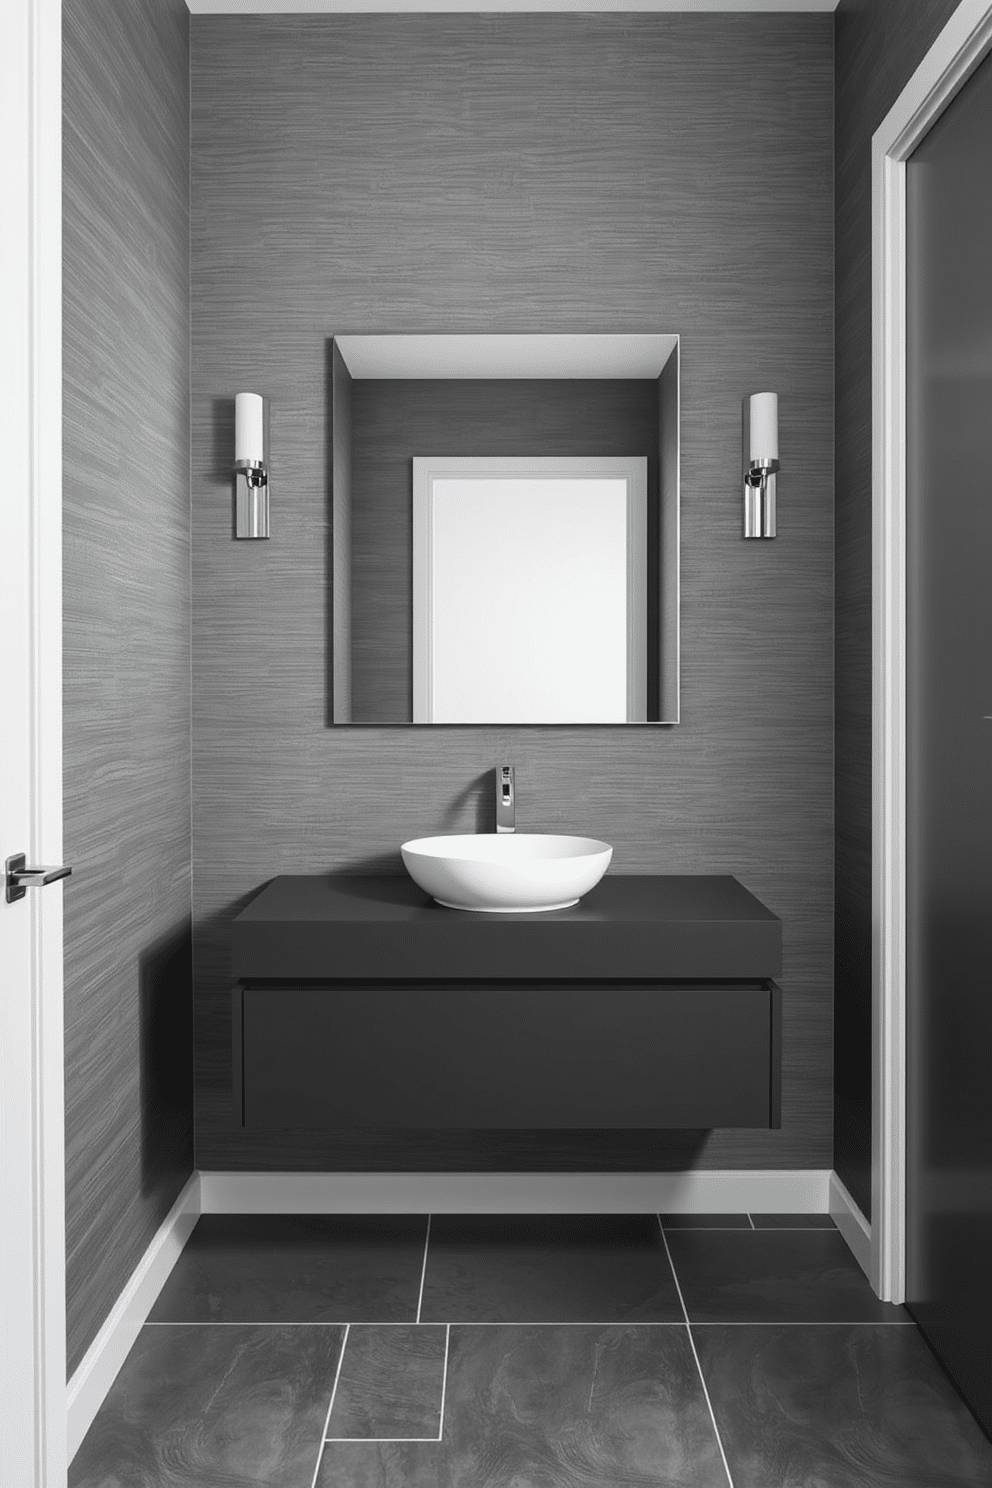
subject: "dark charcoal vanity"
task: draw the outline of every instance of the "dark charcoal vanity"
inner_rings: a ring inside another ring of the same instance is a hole
[[[417,1128],[667,1128],[774,1127],[780,1124],[781,922],[731,876],[607,876],[572,909],[536,914],[472,914],[437,906],[407,877],[283,877],[274,879],[233,922],[234,1093],[239,1120],[248,1129]]]

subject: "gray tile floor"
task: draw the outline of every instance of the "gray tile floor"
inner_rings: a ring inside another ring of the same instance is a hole
[[[204,1217],[195,1232],[71,1467],[69,1488],[240,1488],[649,1488],[959,1488],[992,1485],[992,1450],[903,1310],[878,1303],[829,1219],[821,1216],[652,1216]]]

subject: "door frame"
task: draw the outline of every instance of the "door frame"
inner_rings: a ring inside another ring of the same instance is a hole
[[[872,955],[873,1029],[871,1281],[882,1299],[903,1302],[906,1284],[906,530],[906,167],[908,158],[992,46],[992,0],[962,0],[872,138],[873,409],[872,414],[872,678],[873,688]]]
[[[4,150],[0,163],[4,220],[0,254],[4,355],[0,362],[0,432],[4,461],[3,540],[0,544],[0,701],[6,726],[0,730],[0,788],[10,792],[8,810],[0,813],[0,861],[21,850],[37,863],[62,862],[62,0],[5,0],[0,51],[0,86],[4,99]],[[0,1436],[4,1481],[14,1488],[62,1488],[66,1480],[65,1214],[62,887],[57,884],[8,906],[0,895],[0,950],[3,954],[0,1022],[0,1248],[3,1260],[4,1347],[0,1353]]]

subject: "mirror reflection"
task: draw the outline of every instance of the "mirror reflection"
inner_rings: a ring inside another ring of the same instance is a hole
[[[435,459],[413,457],[413,721],[443,723],[565,723],[646,721],[647,459]]]

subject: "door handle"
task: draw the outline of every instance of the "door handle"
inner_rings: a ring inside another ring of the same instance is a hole
[[[26,868],[26,854],[18,854],[8,858],[5,863],[5,897],[7,903],[13,903],[25,896],[28,887],[41,887],[69,876],[72,870],[70,866]]]

